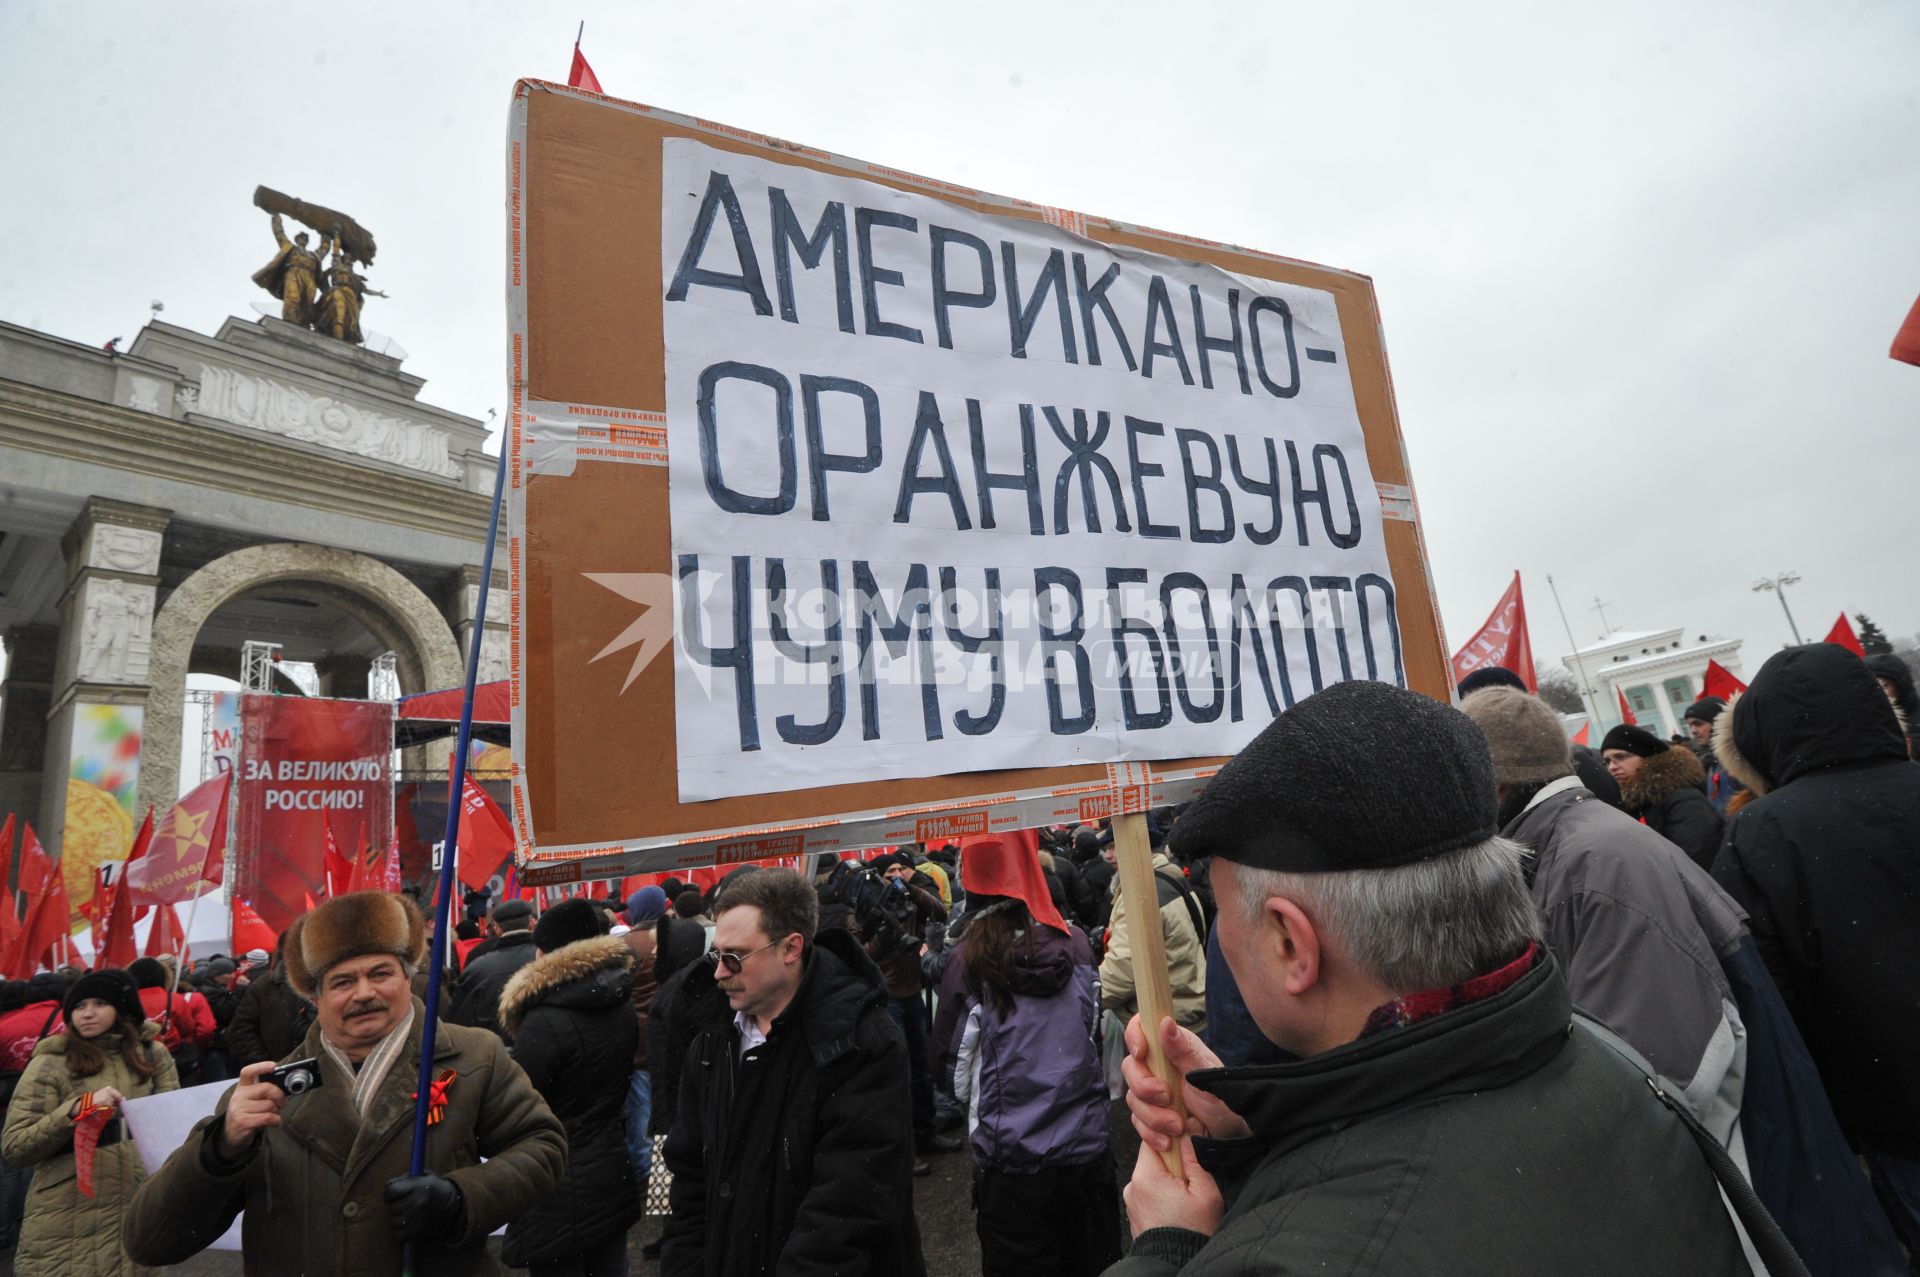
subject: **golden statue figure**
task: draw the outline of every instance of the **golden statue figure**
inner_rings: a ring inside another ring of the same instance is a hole
[[[330,243],[331,261],[325,273],[326,288],[319,301],[313,320],[313,328],[322,334],[355,344],[363,344],[360,316],[365,296],[387,297],[384,293],[368,288],[364,277],[353,270],[353,257],[344,254],[337,234]]]
[[[280,213],[273,213],[270,225],[280,250],[272,261],[252,276],[254,282],[281,300],[283,320],[304,327],[311,323],[321,269],[320,255],[307,247],[308,235],[305,231],[298,232],[291,241],[287,238]]]

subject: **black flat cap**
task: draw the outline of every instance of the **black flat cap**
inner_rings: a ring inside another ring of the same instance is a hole
[[[530,919],[535,911],[531,902],[517,898],[502,902],[493,909],[491,915],[492,920],[497,923]]]
[[[1179,819],[1171,838],[1184,857],[1218,856],[1241,864],[1286,872],[1315,873],[1394,867],[1430,859],[1485,842],[1497,833],[1497,800],[1490,749],[1477,724],[1457,710],[1415,693],[1376,681],[1338,683],[1284,712],[1224,766]]]

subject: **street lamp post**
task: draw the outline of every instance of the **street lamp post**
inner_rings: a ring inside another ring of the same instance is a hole
[[[1805,643],[1798,630],[1786,598],[1786,586],[1799,583],[1800,579],[1795,572],[1783,572],[1771,578],[1764,578],[1756,582],[1752,587],[1755,592],[1767,591],[1776,593],[1790,627],[1796,646]]]

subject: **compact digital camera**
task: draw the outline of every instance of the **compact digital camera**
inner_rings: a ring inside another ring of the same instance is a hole
[[[263,1080],[276,1086],[289,1096],[300,1095],[321,1085],[322,1077],[318,1058],[303,1059],[281,1065],[265,1076]]]

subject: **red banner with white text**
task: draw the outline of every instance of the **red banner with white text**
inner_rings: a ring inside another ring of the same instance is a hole
[[[1516,572],[1512,582],[1483,627],[1451,658],[1455,684],[1478,669],[1490,667],[1503,668],[1519,676],[1529,691],[1537,692],[1536,675],[1532,655],[1520,575]]]
[[[248,695],[242,700],[234,893],[277,933],[326,894],[325,847],[329,828],[343,857],[382,865],[393,840],[393,708],[390,703]]]

